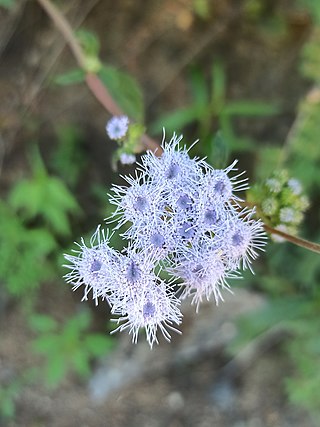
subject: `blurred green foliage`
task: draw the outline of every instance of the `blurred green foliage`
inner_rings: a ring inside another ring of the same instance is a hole
[[[29,319],[31,328],[38,334],[37,338],[32,341],[32,350],[37,353],[45,356],[45,366],[39,377],[44,378],[46,385],[52,387],[57,387],[65,377],[67,371],[74,372],[82,377],[87,378],[91,371],[90,366],[91,359],[105,355],[113,346],[114,341],[106,334],[93,333],[88,330],[91,323],[90,311],[82,311],[70,318],[60,327],[52,316],[41,314],[33,314]]]
[[[57,176],[65,183],[74,190],[82,177],[88,164],[88,160],[86,150],[84,136],[81,131],[79,126],[69,124],[65,124],[56,127],[55,131],[57,139],[55,148],[50,159],[50,165]]]
[[[210,12],[210,0],[192,0],[192,7],[195,14],[201,18],[205,20],[208,19]]]
[[[16,3],[16,0],[0,0],[0,7],[4,7],[5,8],[10,9],[14,7]]]
[[[11,207],[0,201],[0,278],[4,283],[9,294],[15,296],[26,297],[30,297],[33,291],[45,280],[52,278],[55,270],[47,257],[57,250],[57,244],[53,236],[50,231],[43,227],[29,228]]]
[[[233,120],[240,117],[262,117],[276,114],[280,111],[278,107],[264,102],[247,100],[229,100],[227,96],[227,85],[225,72],[221,62],[215,61],[212,66],[209,85],[203,72],[195,66],[190,73],[190,87],[192,100],[190,105],[162,115],[151,126],[151,132],[158,133],[164,128],[170,133],[189,125],[195,125],[202,149],[205,155],[212,154],[211,146],[215,143],[214,129],[220,129],[227,144],[226,150],[234,150],[238,151],[253,150],[255,146],[254,142],[247,137],[241,137],[235,133],[234,129]],[[212,155],[209,159],[215,161]]]
[[[6,422],[8,419],[12,419],[15,413],[15,401],[21,391],[22,387],[20,381],[16,380],[12,380],[8,385],[0,385],[0,421]]]
[[[58,325],[50,315],[40,316],[34,313],[38,298],[41,294],[41,285],[61,275],[60,266],[61,262],[62,242],[71,240],[71,218],[79,217],[81,210],[75,196],[67,186],[76,187],[86,163],[85,153],[80,149],[81,135],[73,126],[64,126],[56,128],[57,138],[56,149],[52,151],[51,156],[48,160],[52,167],[60,176],[49,173],[40,153],[38,144],[33,143],[28,151],[30,168],[29,177],[18,180],[13,184],[5,199],[0,200],[0,281],[4,285],[1,295],[5,292],[9,298],[16,298],[24,313],[29,318],[32,328],[38,335],[34,341],[34,348],[41,352],[45,366],[44,370],[46,382],[49,386],[58,384],[64,375],[70,370],[82,376],[88,375],[92,359],[106,353],[112,346],[112,340],[106,334],[100,335],[89,331],[91,320],[89,313],[80,314],[69,320],[63,325]],[[11,419],[14,415],[16,398],[31,381],[27,379],[22,381],[14,380],[0,387],[0,419]]]
[[[59,247],[56,238],[57,236],[70,234],[70,214],[76,214],[79,210],[79,204],[60,178],[48,175],[38,150],[34,144],[29,156],[32,169],[31,177],[18,181],[9,192],[6,200],[0,200],[0,277],[3,281],[9,294],[16,296],[28,296],[45,280],[52,278],[56,269],[53,264],[54,256],[57,252]]]
[[[55,234],[68,235],[70,231],[69,215],[77,213],[80,208],[74,197],[60,178],[48,175],[42,159],[35,145],[31,154],[32,177],[17,182],[11,191],[8,198],[9,205],[14,209],[25,222],[29,222],[35,219],[45,226]]]
[[[260,266],[259,279],[253,282],[248,278],[254,286],[269,295],[269,302],[264,308],[239,320],[239,335],[230,348],[231,352],[235,353],[246,343],[258,336],[277,327],[284,328],[291,336],[284,342],[284,349],[287,353],[293,367],[293,374],[284,381],[290,400],[295,404],[308,409],[319,421],[320,413],[320,397],[318,392],[320,353],[319,338],[320,290],[320,270],[319,255],[287,243],[268,245],[264,266]],[[320,163],[319,127],[320,119],[320,94],[319,83],[320,79],[319,54],[319,28],[316,24],[302,51],[301,71],[305,77],[311,80],[312,87],[299,105],[296,117],[284,146],[263,147],[259,149],[256,177],[263,179],[286,167],[291,175],[300,180],[311,202],[311,211],[304,225],[304,234],[314,241],[320,241],[319,223]],[[311,15],[318,23],[320,14],[320,2],[309,1]],[[252,200],[262,204],[264,196],[258,192],[254,194],[255,189],[251,194]]]

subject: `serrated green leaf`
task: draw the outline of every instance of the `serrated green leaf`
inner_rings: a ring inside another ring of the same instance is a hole
[[[19,210],[26,220],[31,220],[37,216],[41,216],[55,232],[66,236],[70,230],[68,215],[80,210],[75,198],[59,178],[48,176],[41,176],[41,178],[37,177],[22,181],[16,184],[9,195],[8,199],[10,204],[15,210]]]
[[[22,180],[15,185],[12,189],[9,195],[8,200],[9,204],[16,210],[23,209],[26,216],[26,219],[30,219],[36,216],[36,215],[41,209],[43,198],[43,190],[41,185],[37,182],[30,181],[26,180]]]

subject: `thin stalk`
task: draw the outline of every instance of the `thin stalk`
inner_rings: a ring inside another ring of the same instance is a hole
[[[264,227],[267,232],[278,235],[290,242],[304,248],[317,253],[320,254],[320,245],[316,243],[312,242],[309,241],[296,236],[291,235],[280,230],[278,230],[264,223]]]
[[[85,81],[87,86],[91,92],[108,113],[115,115],[120,115],[124,114],[122,110],[112,97],[108,90],[96,73],[88,72],[87,65],[87,58],[71,26],[66,18],[50,0],[37,0],[38,2],[52,20],[70,48],[80,68],[86,72]],[[157,152],[157,155],[161,155],[162,151],[163,151],[160,145],[153,139],[144,133],[141,138],[144,148]]]

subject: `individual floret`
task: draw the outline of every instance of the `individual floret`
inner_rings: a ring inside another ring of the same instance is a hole
[[[128,176],[124,177],[130,186],[113,186],[112,188],[113,194],[110,195],[109,201],[117,207],[111,218],[115,218],[118,222],[115,228],[119,228],[124,224],[128,222],[134,224],[151,222],[154,216],[157,215],[157,209],[161,210],[159,214],[163,212],[164,207],[160,197],[159,189],[154,186],[150,183],[145,175],[141,175],[134,177]]]
[[[193,247],[186,251],[180,259],[175,267],[171,269],[171,273],[176,276],[180,277],[183,281],[181,285],[181,299],[192,296],[192,304],[196,304],[196,309],[198,312],[199,305],[204,299],[209,301],[213,295],[216,304],[223,299],[221,292],[222,288],[231,291],[226,281],[227,278],[233,277],[233,275],[227,271],[219,250],[214,248],[210,248],[205,245],[204,247]]]
[[[126,134],[128,130],[129,122],[129,120],[127,116],[114,116],[107,122],[106,127],[106,131],[110,139],[115,140],[119,140],[123,138]]]
[[[235,166],[238,160],[236,160],[224,170],[217,170],[210,168],[207,169],[206,174],[203,175],[201,183],[201,187],[203,194],[212,205],[223,204],[240,201],[243,200],[233,193],[248,189],[247,178],[238,179],[245,173],[243,172],[232,177],[227,176],[232,171],[236,171]]]
[[[72,270],[64,276],[67,283],[73,284],[73,290],[77,290],[80,286],[84,286],[84,293],[83,300],[87,300],[89,292],[92,290],[93,299],[98,303],[98,296],[108,300],[108,293],[110,290],[111,276],[110,274],[114,267],[114,263],[116,258],[116,251],[109,246],[110,237],[98,226],[90,241],[90,247],[86,245],[83,239],[81,239],[81,244],[76,243],[80,249],[72,251],[77,255],[71,255],[65,254],[65,258],[71,263],[63,266]]]
[[[266,243],[266,234],[264,230],[262,222],[259,220],[255,221],[252,217],[254,212],[249,210],[244,210],[237,216],[229,216],[223,229],[215,236],[215,240],[219,241],[219,243],[221,250],[224,254],[227,265],[232,269],[236,269],[240,267],[244,269],[248,268],[253,272],[250,262],[258,257],[258,250],[263,251]]]
[[[175,133],[168,144],[164,140],[162,144],[163,152],[159,158],[157,154],[150,151],[143,156],[141,160],[142,162],[141,167],[143,172],[147,173],[153,183],[159,183],[171,189],[174,188],[176,189],[180,187],[188,186],[193,183],[197,184],[201,177],[201,162],[198,161],[189,157],[188,150],[185,146],[181,147],[179,146],[183,136],[178,137]]]
[[[122,323],[114,332],[119,331],[121,332],[127,330],[132,336],[132,341],[136,343],[141,329],[145,330],[147,341],[152,349],[154,342],[158,344],[157,331],[159,330],[167,341],[170,341],[171,337],[168,329],[179,332],[174,326],[178,326],[181,322],[182,316],[181,312],[179,308],[180,302],[170,290],[168,290],[168,285],[158,279],[150,283],[133,296],[131,300],[126,301],[126,306],[114,308],[113,313],[121,316],[114,320],[118,323]]]

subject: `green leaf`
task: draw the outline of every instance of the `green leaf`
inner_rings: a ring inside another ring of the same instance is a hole
[[[16,2],[15,0],[0,0],[0,7],[3,7],[9,9],[13,8],[15,6]]]
[[[75,125],[57,125],[55,131],[57,135],[58,143],[54,150],[50,163],[61,179],[69,186],[74,187],[79,181],[79,177],[83,174],[88,162],[86,150],[84,142],[84,137],[79,127]]]
[[[247,101],[244,100],[240,101],[233,101],[224,106],[223,110],[224,114],[232,116],[267,116],[271,115],[278,114],[280,110],[277,106],[261,102],[253,101]]]
[[[42,280],[49,279],[53,272],[52,265],[48,262],[47,257],[49,254],[53,253],[57,246],[57,244],[51,233],[47,229],[41,228],[34,228],[30,229],[26,228],[19,217],[7,206],[0,201],[0,277],[6,285],[7,290],[13,295],[17,296],[21,295],[28,296],[39,284]]]
[[[220,110],[224,103],[226,95],[226,84],[225,73],[222,65],[219,61],[215,61],[212,67],[212,87],[211,104],[214,111]]]
[[[238,320],[239,324],[239,333],[230,346],[230,350],[235,354],[244,345],[262,333],[279,324],[285,325],[289,328],[293,321],[301,316],[308,308],[306,300],[296,296],[288,297],[286,298],[280,298],[272,300],[268,304],[256,311],[252,312],[248,315],[243,316]]]
[[[81,69],[74,69],[58,75],[54,77],[53,82],[58,85],[62,86],[66,86],[80,83],[84,82],[85,78],[85,72]]]
[[[69,234],[70,228],[68,214],[78,212],[79,208],[75,198],[60,179],[52,176],[43,175],[41,176],[35,176],[28,180],[24,180],[17,183],[9,195],[9,203],[15,210],[19,210],[26,220],[32,220],[37,216],[41,216],[55,232],[64,235]]]
[[[55,353],[54,356],[49,359],[45,370],[46,374],[46,382],[49,387],[56,387],[61,381],[64,377],[66,373],[67,367],[66,362],[63,355]]]
[[[85,54],[90,56],[97,57],[99,54],[100,47],[100,43],[99,39],[95,33],[89,30],[83,28],[76,31],[76,35],[81,44],[82,47],[85,52]]]
[[[227,143],[220,130],[215,135],[209,138],[208,159],[209,163],[215,168],[221,169],[225,167],[226,165],[229,154],[229,148]]]
[[[150,131],[153,133],[157,133],[161,132],[164,127],[169,133],[170,132],[176,131],[181,129],[188,124],[193,122],[198,119],[199,115],[199,109],[197,105],[192,105],[192,106],[180,109],[164,115],[154,122],[150,127]]]
[[[9,397],[4,397],[6,398],[1,399],[0,408],[0,416],[1,416],[8,419],[13,418],[13,417],[15,413],[15,404],[13,400]],[[0,392],[0,398],[2,397]],[[1,417],[0,419],[1,421]]]
[[[85,337],[84,342],[84,347],[94,356],[100,356],[107,353],[109,351],[114,347],[114,340],[109,337],[110,336],[105,336],[101,334],[90,334]]]
[[[34,340],[31,345],[34,352],[42,354],[54,356],[52,355],[57,352],[57,335],[53,334],[48,334],[46,335],[42,335]]]
[[[78,351],[73,354],[72,363],[72,367],[75,372],[80,375],[84,377],[87,377],[90,373],[90,369],[89,358],[87,353],[85,349],[79,349],[79,351]]]
[[[193,0],[192,5],[194,10],[197,15],[203,19],[208,19],[209,15],[209,0]]]
[[[104,66],[104,64],[98,74],[101,80],[110,92],[111,95],[119,105],[122,110],[132,119],[139,122],[143,122],[144,116],[144,108],[142,92],[138,83],[132,76],[111,66]]]
[[[194,104],[198,106],[205,106],[208,104],[209,100],[209,95],[207,86],[203,73],[198,69],[194,68],[191,73],[190,79],[191,87],[193,98],[193,104]]]
[[[40,314],[32,314],[29,319],[29,324],[31,328],[35,331],[39,333],[42,333],[51,332],[57,328],[57,323],[54,318],[48,315]]]
[[[66,340],[72,340],[80,336],[80,333],[85,330],[90,326],[91,320],[91,316],[89,311],[85,310],[77,314],[73,317],[68,320],[64,326],[63,332],[62,333]]]

